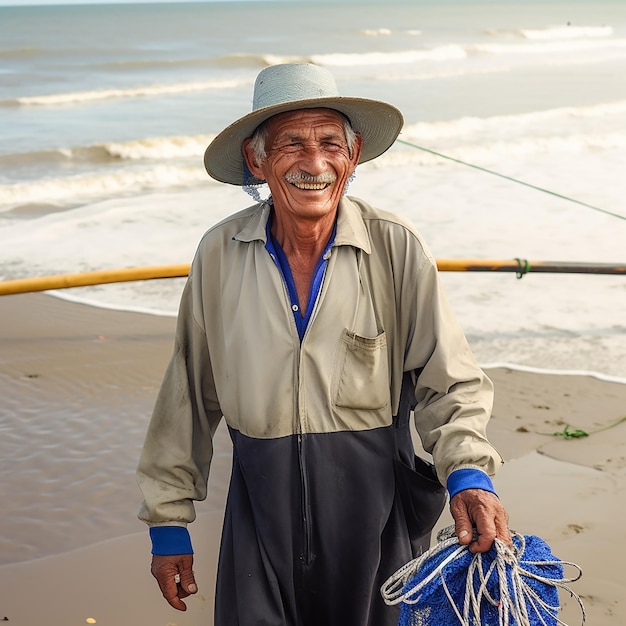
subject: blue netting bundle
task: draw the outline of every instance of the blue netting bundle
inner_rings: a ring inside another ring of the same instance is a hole
[[[548,544],[538,537],[513,533],[513,549],[497,539],[489,552],[474,555],[453,536],[438,543],[433,549],[401,568],[383,586],[381,591],[387,604],[401,604],[399,626],[451,626],[458,624],[465,626],[556,626],[564,623],[557,618],[560,607],[558,588],[565,589],[578,600],[582,613],[582,624],[586,618],[580,598],[564,584],[578,579],[581,574],[580,568],[574,564],[562,561],[553,555]],[[564,577],[564,564],[577,569],[577,577],[569,579]]]

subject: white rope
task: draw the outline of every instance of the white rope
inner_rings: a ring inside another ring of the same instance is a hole
[[[390,605],[419,603],[424,589],[431,583],[439,582],[461,626],[474,626],[481,623],[481,605],[486,602],[498,608],[499,626],[529,626],[531,616],[537,616],[543,626],[549,626],[540,614],[550,615],[562,626],[568,626],[555,615],[561,607],[548,604],[527,581],[531,580],[566,591],[577,601],[581,611],[582,625],[586,620],[586,614],[581,598],[566,585],[577,580],[582,576],[582,569],[574,563],[560,560],[528,561],[522,559],[526,546],[526,538],[521,534],[510,531],[517,543],[511,548],[499,539],[495,540],[496,557],[491,561],[486,554],[478,553],[474,555],[467,569],[463,607],[457,606],[444,576],[447,566],[468,551],[468,547],[460,545],[451,527],[439,533],[439,537],[446,537],[430,550],[400,568],[382,586],[381,593],[386,604]],[[459,546],[449,553],[428,576],[408,589],[407,584],[427,561],[455,545]],[[572,577],[550,578],[529,570],[527,566],[570,566],[577,574]],[[492,597],[487,585],[495,574],[497,579],[498,598]]]

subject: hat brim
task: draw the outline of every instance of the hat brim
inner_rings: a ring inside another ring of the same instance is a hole
[[[359,163],[369,161],[383,154],[394,142],[399,134],[403,124],[403,116],[397,108],[385,102],[362,98],[336,96],[292,101],[270,106],[253,111],[238,120],[219,133],[206,149],[204,157],[205,168],[210,176],[219,181],[240,186],[244,184],[244,163],[242,151],[242,144],[245,139],[251,137],[257,127],[264,121],[277,114],[301,109],[326,108],[338,111],[347,116],[356,132],[360,133],[363,145]]]

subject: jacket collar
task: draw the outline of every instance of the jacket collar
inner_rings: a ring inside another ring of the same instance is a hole
[[[337,231],[334,246],[347,245],[362,249],[367,254],[371,254],[371,245],[367,230],[359,208],[349,198],[345,196],[340,200],[337,221]],[[259,240],[266,244],[266,226],[271,214],[272,205],[268,202],[264,202],[256,206],[244,227],[234,238],[236,241],[247,242]]]

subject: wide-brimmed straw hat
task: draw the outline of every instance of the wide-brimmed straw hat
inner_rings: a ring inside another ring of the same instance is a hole
[[[328,108],[341,112],[349,119],[354,130],[361,134],[363,143],[359,164],[374,159],[386,151],[395,141],[403,125],[403,116],[397,108],[387,103],[372,99],[340,96],[333,76],[327,69],[313,64],[283,64],[269,67],[260,72],[255,82],[252,111],[227,127],[213,140],[205,151],[204,160],[206,169],[210,176],[219,181],[236,185],[243,185],[250,181],[246,180],[242,150],[242,144],[245,139],[251,137],[255,130],[262,122],[279,113],[310,108]]]

